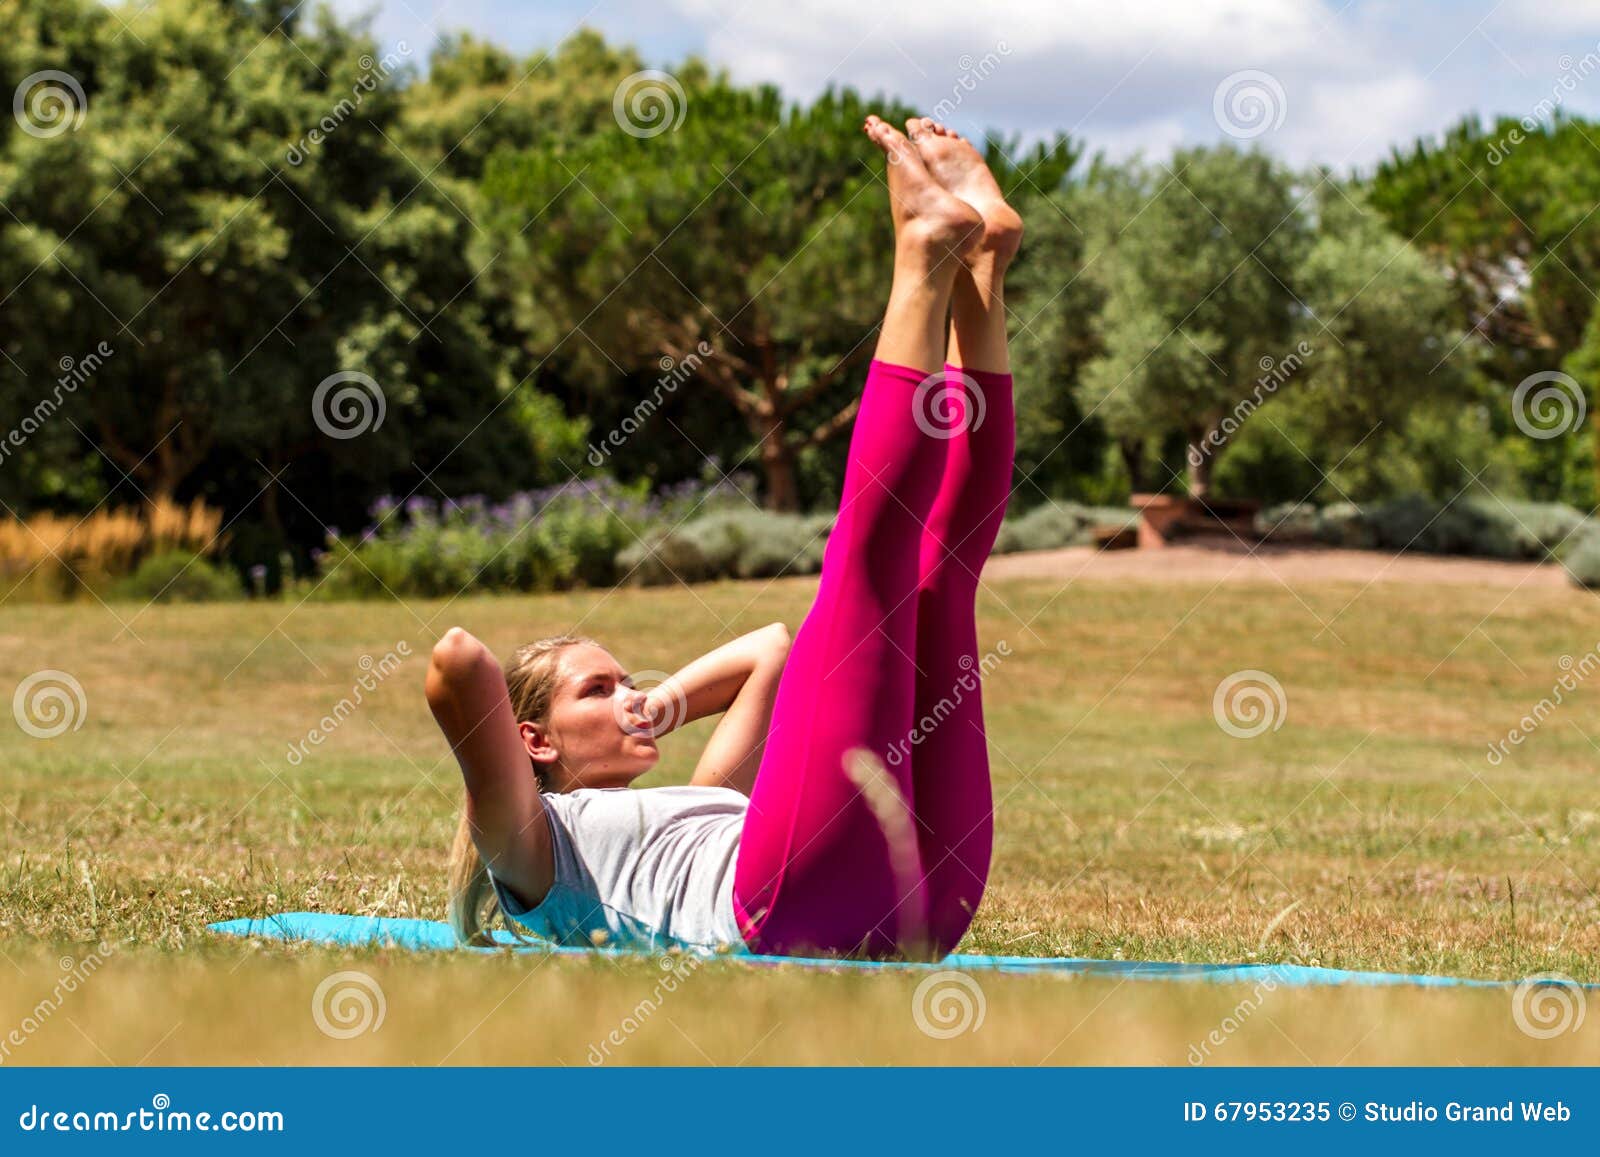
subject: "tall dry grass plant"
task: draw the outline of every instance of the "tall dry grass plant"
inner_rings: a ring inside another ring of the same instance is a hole
[[[226,543],[220,535],[223,513],[197,499],[186,506],[161,499],[139,508],[101,509],[84,518],[44,514],[24,520],[0,520],[0,575],[11,598],[57,600],[71,598],[87,589],[98,591],[114,580],[131,573],[144,558],[168,551],[186,551],[206,556],[217,554]]]

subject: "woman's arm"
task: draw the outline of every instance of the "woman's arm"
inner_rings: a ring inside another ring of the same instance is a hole
[[[731,787],[748,795],[754,783],[769,726],[772,707],[790,643],[789,631],[783,623],[774,623],[736,639],[696,659],[646,694],[646,710],[661,736],[692,720],[722,711],[723,715],[696,767],[691,784]]]
[[[486,866],[531,908],[541,902],[554,881],[554,856],[536,780],[518,730],[501,667],[487,647],[463,629],[450,628],[434,647],[425,683],[427,701],[460,766],[466,786],[468,815],[479,854]]]

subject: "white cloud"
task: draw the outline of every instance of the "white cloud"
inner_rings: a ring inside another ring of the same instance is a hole
[[[1591,45],[1600,31],[1600,3],[1595,0],[1509,0],[1492,14],[1497,22],[1505,24],[1526,24],[1552,30],[1581,34]]]
[[[945,101],[953,124],[969,134],[992,130],[1030,138],[1065,130],[1092,150],[1159,156],[1173,145],[1226,139],[1213,114],[1213,97],[1222,78],[1248,69],[1268,73],[1284,91],[1282,124],[1250,140],[1293,161],[1365,166],[1420,134],[1435,133],[1469,113],[1522,115],[1548,97],[1562,70],[1562,54],[1580,58],[1600,40],[1600,0],[1509,0],[1464,4],[1456,0],[1007,0],[587,0],[452,0],[380,0],[379,36],[410,35],[415,48],[426,44],[425,22],[468,27],[521,53],[550,44],[582,20],[664,66],[693,50],[743,82],[773,82],[792,98],[809,99],[830,84],[896,97],[930,111]],[[1572,112],[1600,114],[1600,76],[1587,78],[1565,103]],[[972,64],[987,57],[999,62],[974,83]],[[375,0],[333,0],[347,12]]]
[[[1294,128],[1287,136],[1284,151],[1292,162],[1318,161],[1340,169],[1388,150],[1390,145],[1420,130],[1434,113],[1429,100],[1430,87],[1414,72],[1381,77],[1326,81],[1307,88],[1304,112],[1291,111],[1285,122]]]

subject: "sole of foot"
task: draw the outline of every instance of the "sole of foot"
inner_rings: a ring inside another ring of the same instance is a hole
[[[884,152],[888,160],[888,183],[897,243],[925,251],[935,257],[967,261],[983,242],[986,226],[978,209],[946,188],[931,173],[919,150],[896,128],[872,114],[863,125],[864,131]]]
[[[979,251],[1002,261],[1009,261],[1020,245],[1024,228],[1021,217],[1006,201],[999,185],[982,156],[971,142],[932,118],[918,117],[906,121],[907,137],[922,158],[926,168],[936,181],[955,196],[973,206],[983,218],[984,234]]]

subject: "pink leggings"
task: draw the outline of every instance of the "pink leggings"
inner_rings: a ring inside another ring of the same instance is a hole
[[[992,846],[992,799],[980,691],[975,605],[979,573],[993,546],[1009,498],[1015,438],[1011,375],[947,367],[943,383],[913,368],[873,361],[869,369],[849,449],[838,519],[826,544],[819,591],[794,640],[777,693],[769,735],[741,837],[733,893],[741,933],[754,951],[779,954],[947,954],[971,923],[985,886]],[[881,770],[865,777],[846,754],[860,747],[873,755]]]

